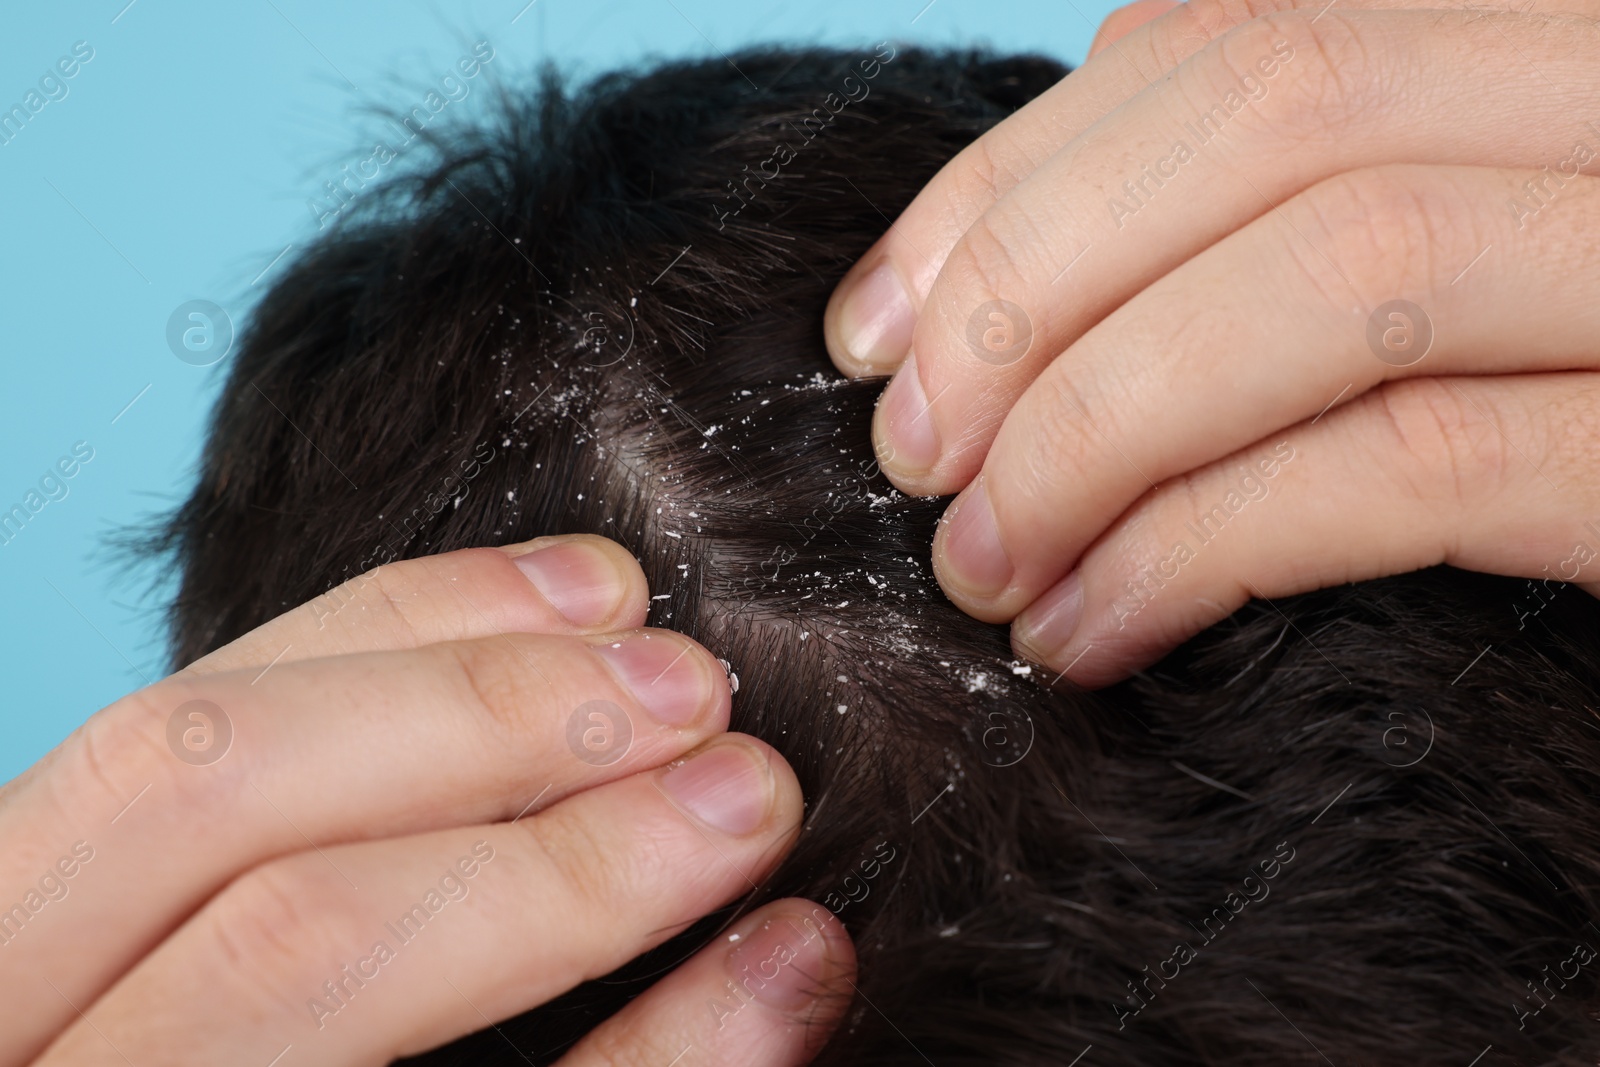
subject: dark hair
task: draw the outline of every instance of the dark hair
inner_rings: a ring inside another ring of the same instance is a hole
[[[361,200],[271,288],[249,324],[214,416],[198,486],[165,529],[183,578],[172,614],[176,660],[185,663],[384,560],[565,532],[605,533],[637,553],[657,595],[650,622],[683,630],[726,659],[739,680],[733,725],[773,743],[795,768],[809,802],[799,845],[744,907],[780,896],[810,896],[837,912],[859,945],[860,994],[819,1062],[830,1064],[1095,1064],[1474,1063],[1594,1065],[1600,1055],[1592,949],[1600,874],[1600,715],[1590,708],[1600,673],[1600,605],[1578,592],[1439,569],[1247,607],[1124,685],[1086,694],[1012,659],[1005,630],[968,619],[941,597],[927,551],[943,502],[902,497],[875,470],[867,430],[879,383],[838,381],[819,336],[824,300],[846,268],[952,154],[1065,73],[1046,59],[883,47],[761,52],[606,77],[571,96],[552,80],[440,143],[437,162]],[[548,1060],[714,932],[728,908],[617,974],[417,1062],[481,1064]]]

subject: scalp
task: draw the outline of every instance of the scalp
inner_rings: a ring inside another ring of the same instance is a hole
[[[788,895],[822,901],[841,916],[859,949],[861,998],[819,1063],[1064,1064],[1085,1052],[1129,1064],[1280,1064],[1306,1058],[1308,1039],[1339,1063],[1464,1062],[1491,1043],[1522,1063],[1592,1064],[1600,1052],[1591,979],[1582,976],[1523,1028],[1508,1006],[1585,931],[1600,881],[1600,719],[1586,708],[1600,675],[1600,608],[1572,591],[1524,626],[1521,584],[1444,569],[1248,607],[1131,682],[1097,695],[1069,690],[1012,658],[1005,631],[967,618],[940,595],[927,561],[941,502],[903,498],[876,472],[867,433],[878,384],[834,382],[819,327],[830,287],[949,157],[1063,73],[1046,59],[903,50],[770,180],[746,182],[873,47],[856,52],[770,51],[607,77],[583,89],[507,94],[497,115],[439,141],[437,159],[370,197],[290,266],[254,314],[218,406],[198,487],[165,529],[183,579],[173,618],[177,659],[184,663],[364,569],[361,563],[579,531],[614,537],[640,558],[654,595],[650,624],[682,630],[728,661],[740,681],[731,726],[769,741],[795,769],[809,802],[797,848],[740,909]],[[643,959],[548,1006],[420,1059],[436,1064],[516,1062],[553,1057],[713,933],[725,910]],[[499,450],[451,507],[416,507],[483,441]],[[1398,767],[1396,722],[1433,742],[1421,762]],[[1197,953],[1169,982],[1144,984],[1184,941]]]

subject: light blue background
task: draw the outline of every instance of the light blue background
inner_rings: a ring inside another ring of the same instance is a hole
[[[203,421],[227,363],[198,368],[176,359],[164,341],[167,318],[180,303],[201,297],[218,303],[239,322],[273,276],[275,256],[306,241],[317,229],[307,201],[369,142],[366,105],[410,108],[476,39],[493,43],[492,72],[514,83],[547,58],[573,73],[594,73],[649,57],[705,56],[758,43],[982,43],[1080,61],[1108,0],[534,0],[472,0],[452,5],[411,0],[100,0],[19,5],[0,34],[0,109],[10,109],[79,40],[95,49],[60,100],[48,103],[0,153],[0,512],[21,501],[44,472],[82,440],[95,455],[0,553],[0,782],[22,771],[100,706],[164,673],[163,593],[106,548],[107,534],[177,501],[193,478]],[[485,99],[479,78],[470,97],[440,114],[441,122]]]

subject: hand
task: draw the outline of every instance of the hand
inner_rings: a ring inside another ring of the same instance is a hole
[[[567,537],[388,564],[280,617],[174,675],[111,704],[0,795],[0,910],[0,1064],[269,1064],[292,1045],[292,1064],[374,1064],[422,1051],[536,1006],[584,980],[602,975],[751,889],[793,843],[802,813],[798,784],[780,756],[755,738],[726,734],[730,689],[715,659],[691,640],[643,629],[648,592],[636,561],[601,538]],[[562,1064],[666,1063],[694,1044],[697,1063],[785,1065],[807,1062],[848,998],[819,998],[854,967],[842,926],[809,902],[786,899],[736,921],[730,931],[585,1039]],[[735,999],[732,980],[755,992]]]
[[[1144,665],[1245,602],[1442,563],[1548,581],[1511,611],[1524,618],[1562,581],[1598,578],[1600,483],[1590,468],[1600,446],[1600,259],[1592,242],[1600,221],[1600,55],[1597,0],[1545,0],[1510,11],[1452,1],[1196,0],[1164,12],[1156,1],[1118,14],[1103,39],[1132,30],[950,162],[843,282],[829,307],[825,332],[836,364],[851,375],[899,369],[879,405],[873,432],[886,473],[909,493],[960,494],[934,542],[937,576],[955,603],[983,620],[1010,621],[1016,649],[1086,685],[1104,684]]]

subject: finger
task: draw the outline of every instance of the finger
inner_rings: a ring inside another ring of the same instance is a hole
[[[889,373],[900,365],[910,348],[914,325],[950,252],[985,212],[1070,142],[1229,31],[1276,11],[1304,10],[1312,17],[1329,5],[1326,0],[1190,0],[1125,35],[1044,94],[989,131],[951,160],[842,280],[830,299],[824,319],[826,345],[838,369],[851,376]],[[1595,13],[1595,0],[1542,0],[1518,9],[1533,14]],[[1406,8],[1440,10],[1479,9],[1478,0],[1405,0]],[[1403,6],[1395,0],[1340,0],[1339,10],[1389,9]],[[1061,250],[1053,274],[1081,249],[1072,245]]]
[[[1565,582],[1600,580],[1600,530],[1593,522],[1600,496],[1586,460],[1600,445],[1600,373],[1579,372],[1498,378],[1426,378],[1390,383],[1355,402],[1155,490],[1086,554],[1079,569],[1016,620],[1012,639],[1019,651],[1086,686],[1104,685],[1146,665],[1253,597],[1270,598],[1446,563],[1467,569],[1532,578],[1525,596],[1506,606],[1507,617],[1535,614]]]
[[[1322,182],[1191,259],[1119,308],[1051,363],[1015,405],[985,460],[983,475],[959,497],[935,542],[936,571],[948,594],[965,610],[992,620],[1008,620],[1066,573],[1089,543],[1155,484],[1203,466],[1392,378],[1428,374],[1493,374],[1592,367],[1600,363],[1600,290],[1572,268],[1591,254],[1584,235],[1600,224],[1600,181],[1576,175],[1581,164],[1600,155],[1600,135],[1589,133],[1587,143],[1563,151],[1548,174],[1465,167],[1386,167],[1350,172]],[[1407,337],[1421,349],[1394,353],[1383,345]],[[1408,320],[1397,333],[1395,314]]]
[[[826,909],[809,901],[790,899],[768,905],[746,918],[582,1040],[560,1063],[558,1067],[708,1067],[796,1067],[810,1062],[840,1022],[853,994],[854,951],[842,924]]]
[[[496,548],[470,549],[385,564],[369,570],[259,627],[185,668],[190,673],[208,673],[330,655],[403,648],[510,632],[605,633],[642,626],[648,609],[648,588],[638,562],[616,542],[590,535],[567,535]]]
[[[916,331],[915,353],[886,389],[875,418],[875,440],[886,450],[884,468],[901,488],[920,493],[949,493],[972,480],[1006,411],[1042,368],[1093,323],[1165,273],[1317,181],[1345,171],[1426,156],[1444,165],[1531,166],[1592,132],[1578,119],[1600,50],[1589,19],[1492,14],[1446,17],[1419,11],[1341,11],[1334,7],[1318,17],[1296,12],[1255,20],[1207,48],[1074,142],[992,207],[949,257]],[[1533,89],[1530,61],[1555,84]],[[1556,48],[1551,22],[1572,30]],[[1063,265],[1087,248],[1084,261],[1064,275]],[[1479,57],[1463,80],[1462,54]]]
[[[75,1002],[94,997],[151,945],[238,873],[291,851],[518,817],[581,790],[665,762],[725,728],[731,700],[727,676],[705,649],[673,633],[637,631],[603,638],[522,634],[282,664],[270,669],[172,678],[124,699],[96,716],[67,742],[54,766],[14,794],[0,812],[0,886],[32,886],[78,843],[93,853],[56,904],[0,925],[7,966],[0,974],[0,998],[15,1008],[17,1023],[0,1030],[0,1058],[30,1047],[72,1015],[68,1002],[26,976],[47,969]]]
[[[471,549],[381,565],[274,619],[186,667],[179,673],[204,674],[354,652],[417,647],[421,644],[508,632],[603,633],[642,626],[648,612],[647,584],[637,561],[614,541],[590,535],[566,535],[497,548]],[[0,788],[0,801],[55,761],[59,748]]]
[[[382,1063],[415,1054],[533,1007],[587,979],[602,976],[744,892],[767,873],[798,832],[802,797],[792,773],[773,749],[750,737],[729,736],[713,742],[686,762],[592,789],[516,825],[482,826],[298,854],[242,877],[129,973],[38,1060],[41,1065],[266,1063],[292,1044],[296,1063],[336,1065]]]
[[[1142,25],[1150,22],[1178,6],[1177,0],[1136,0],[1116,9],[1103,21],[1092,42],[1088,54],[1091,58]]]

